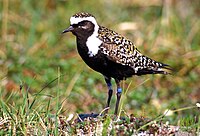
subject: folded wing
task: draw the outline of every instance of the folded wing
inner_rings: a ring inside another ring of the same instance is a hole
[[[126,65],[132,67],[135,72],[135,74],[139,75],[150,74],[169,74],[169,71],[166,70],[171,70],[171,67],[170,69],[169,65],[158,62],[152,59],[141,54],[133,43],[129,40],[115,32],[104,27],[100,27],[99,32],[99,37],[103,42],[101,46],[100,47],[102,53],[106,55],[108,59],[114,62],[118,63],[122,65]]]

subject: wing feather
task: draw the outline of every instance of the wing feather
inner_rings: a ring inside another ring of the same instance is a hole
[[[166,67],[167,65],[156,61],[151,59],[150,58],[143,55],[140,52],[132,42],[119,34],[107,28],[101,26],[99,29],[99,37],[103,42],[101,46],[100,47],[101,52],[106,55],[109,60],[113,61],[122,65],[126,65],[132,67],[135,71],[135,73],[137,73],[143,70],[145,74],[146,73],[153,73],[150,71],[154,71],[154,73],[159,73],[164,72],[163,69],[170,69]]]
[[[134,53],[136,56],[139,52],[136,48],[134,44],[129,40],[117,33],[107,28],[101,26],[99,30],[99,37],[103,42],[103,43],[100,47],[102,53],[106,54],[109,59],[115,62],[119,63],[123,65],[130,65],[129,61],[126,60],[130,60],[127,58],[133,57]]]

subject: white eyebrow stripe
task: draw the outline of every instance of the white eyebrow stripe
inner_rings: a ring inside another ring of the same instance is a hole
[[[87,21],[91,21],[96,27],[97,23],[94,17],[82,17],[84,18],[76,17],[71,17],[70,19],[70,23],[71,25],[76,24],[80,23],[78,22]]]

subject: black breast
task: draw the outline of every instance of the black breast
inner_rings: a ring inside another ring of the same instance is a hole
[[[97,71],[103,74],[104,73],[104,69],[106,69],[108,60],[107,59],[103,54],[99,53],[92,57],[89,57],[88,51],[89,51],[85,43],[81,43],[81,42],[77,40],[77,46],[78,52],[81,57],[88,66],[96,71]]]
[[[77,45],[78,53],[79,53],[81,57],[88,66],[94,70],[101,73],[102,74],[108,77],[112,77],[121,80],[125,78],[130,77],[135,73],[133,69],[131,67],[122,65],[114,62],[108,59],[104,54],[99,51],[95,56],[91,57],[89,57],[87,45],[86,47],[85,43],[87,42],[82,42],[82,39],[80,42],[77,38]]]

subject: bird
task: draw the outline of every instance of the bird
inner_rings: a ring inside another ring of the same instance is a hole
[[[117,87],[116,92],[117,99],[116,101],[114,114],[117,115],[118,113],[118,109],[122,92],[122,87],[120,86],[120,82],[130,77],[134,76],[139,76],[149,74],[170,74],[171,67],[168,65],[154,60],[144,55],[137,49],[136,45],[127,38],[116,32],[106,27],[102,26],[98,24],[95,17],[91,14],[87,12],[78,12],[70,17],[70,26],[62,31],[62,34],[69,32],[71,32],[76,38],[77,49],[79,54],[85,63],[92,69],[102,74],[104,77],[108,90],[108,96],[106,105],[107,109],[110,105],[110,102],[112,97],[113,91],[111,80],[114,79]]]

